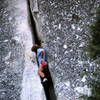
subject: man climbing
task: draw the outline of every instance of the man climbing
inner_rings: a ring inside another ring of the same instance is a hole
[[[47,66],[46,57],[46,53],[45,49],[44,49],[40,46],[36,44],[32,47],[32,49],[31,50],[36,53],[37,58],[39,66],[38,69],[38,73],[42,79],[43,82],[46,82],[47,80],[47,78],[45,76],[44,71]]]

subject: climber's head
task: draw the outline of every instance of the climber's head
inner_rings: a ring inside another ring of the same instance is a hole
[[[42,47],[37,44],[34,44],[32,48],[30,49],[34,52],[37,52],[37,49]]]

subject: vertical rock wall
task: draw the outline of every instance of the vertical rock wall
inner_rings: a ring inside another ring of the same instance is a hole
[[[50,69],[56,92],[56,93],[58,100],[78,100],[80,95],[85,93],[86,94],[90,95],[91,94],[90,89],[86,86],[87,81],[86,81],[88,77],[86,76],[81,76],[81,71],[85,69],[88,71],[89,70],[94,70],[96,66],[95,62],[91,61],[84,50],[88,43],[89,30],[88,26],[93,22],[93,18],[95,17],[95,9],[98,3],[99,5],[100,1],[100,0],[37,0],[39,9],[38,15],[39,13],[40,25],[41,29],[42,29],[40,34],[43,36],[44,43],[43,47],[47,50],[48,54],[49,69]],[[32,1],[34,2],[34,0],[29,0]],[[32,10],[31,8],[32,12],[33,12],[33,8]],[[31,7],[32,8],[32,4]]]
[[[31,52],[31,48],[33,44],[32,35],[33,33],[31,23],[30,14],[29,16],[28,2],[25,0],[0,0],[0,100],[45,100],[45,96],[44,95],[42,86],[40,82],[40,79],[37,72],[37,67],[38,69],[35,59],[35,55]],[[31,61],[34,60],[34,62]],[[24,75],[23,73],[24,71]]]

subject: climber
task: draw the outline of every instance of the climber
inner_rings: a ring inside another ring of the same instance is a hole
[[[44,49],[40,46],[36,44],[32,47],[32,49],[31,50],[36,53],[37,59],[39,65],[38,69],[38,73],[42,79],[42,82],[46,82],[47,80],[47,78],[45,76],[44,72],[43,72],[47,66],[46,57],[46,53],[45,49]]]

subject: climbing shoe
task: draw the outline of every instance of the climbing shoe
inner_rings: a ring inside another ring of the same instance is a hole
[[[42,82],[44,83],[44,82],[48,81],[47,78],[44,78]]]

